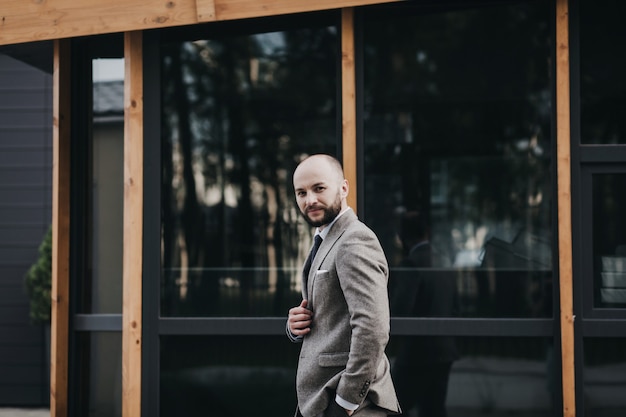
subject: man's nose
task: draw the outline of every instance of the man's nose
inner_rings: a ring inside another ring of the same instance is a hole
[[[305,203],[307,207],[317,202],[317,196],[313,193],[307,193],[305,200]]]

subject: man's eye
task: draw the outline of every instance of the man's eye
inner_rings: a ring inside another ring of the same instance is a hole
[[[317,192],[323,192],[325,188],[323,187],[316,187],[315,190]]]

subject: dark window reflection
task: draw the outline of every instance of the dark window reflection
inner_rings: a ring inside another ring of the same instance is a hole
[[[74,401],[74,411],[73,415],[91,417],[122,417],[122,332],[84,332],[77,335],[77,355],[74,359],[76,371],[76,378],[70,381],[70,396]]]
[[[163,122],[162,215],[162,314],[168,316],[283,316],[289,307],[300,298],[299,272],[310,244],[310,228],[300,221],[292,193],[291,172],[300,155],[318,152],[335,153],[338,148],[337,117],[337,72],[338,52],[337,27],[330,25],[308,28],[301,29],[164,44],[162,50]]]
[[[432,302],[434,310],[411,311],[405,304],[397,314],[410,315],[483,317],[550,317],[552,313],[552,238],[551,207],[552,193],[551,68],[552,62],[551,5],[541,0],[476,7],[452,5],[427,7],[409,3],[394,7],[374,8],[364,16],[364,142],[365,220],[378,233],[391,264],[390,287],[398,286],[406,299],[406,288],[426,299],[436,297],[445,303]],[[421,217],[426,234],[407,242],[403,220],[407,213]],[[426,252],[437,257],[423,264],[424,244],[429,246]]]
[[[584,341],[584,416],[621,416],[626,415],[626,370],[626,339],[620,338],[588,339]]]
[[[254,354],[251,354],[250,336],[234,337],[210,336],[186,337],[162,337],[161,342],[160,417],[221,417],[225,416],[238,417],[257,417],[290,416],[294,414],[296,406],[295,385],[295,374],[299,346],[291,343],[284,337],[254,336]]]
[[[611,307],[626,308],[626,221],[623,216],[626,211],[626,196],[624,192],[626,188],[626,174],[595,174],[593,178],[593,242],[596,297],[594,303],[596,307]]]
[[[429,395],[443,397],[443,406],[449,417],[526,415],[531,416],[553,416],[552,409],[559,410],[560,367],[552,346],[547,339],[531,338],[480,338],[460,337],[452,339],[456,352],[453,360],[438,351],[418,350],[405,362],[401,362],[406,343],[424,344],[429,337],[393,337],[387,350],[393,367],[393,378],[401,398],[405,416],[417,416],[415,400],[424,396],[424,388]],[[255,355],[250,355],[249,336],[233,337],[211,336],[169,336],[161,338],[160,416],[165,417],[177,416],[200,417],[267,417],[293,415],[296,405],[294,381],[299,347],[288,342],[282,337],[255,336]],[[443,376],[434,369],[441,364],[444,370]],[[412,373],[412,378],[403,378],[402,371]],[[445,372],[445,361],[450,364],[450,372]],[[432,405],[436,398],[430,398],[426,406]],[[436,414],[420,414],[420,417],[430,417]]]
[[[552,344],[548,339],[528,338],[487,338],[413,336],[392,338],[388,351],[392,365],[392,375],[404,416],[435,417],[443,416],[454,417],[479,416],[551,416],[560,415],[560,366]]]
[[[626,2],[619,0],[580,0],[580,40],[581,142],[588,144],[626,144],[626,120],[623,116],[626,111],[626,86],[623,80],[623,75],[626,71],[626,55],[622,53],[615,53],[615,45],[624,45],[626,41],[626,28],[622,18],[626,13]]]

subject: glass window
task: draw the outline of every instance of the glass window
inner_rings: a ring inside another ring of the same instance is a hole
[[[300,345],[289,342],[286,337],[254,336],[254,347],[252,355],[250,348],[250,336],[232,337],[214,336],[169,336],[161,338],[160,417],[175,417],[179,416],[194,417],[219,416],[248,417],[292,416],[296,408],[295,375]]]
[[[122,417],[122,332],[78,332],[75,362],[75,372],[70,383],[70,399],[73,399],[75,409],[73,415],[92,417]]]
[[[626,415],[626,376],[626,338],[586,338],[584,342],[584,367],[583,371],[584,409],[584,416],[619,416]]]
[[[290,173],[302,155],[320,152],[336,153],[339,142],[337,107],[339,47],[336,26],[327,20],[317,26],[239,35],[222,35],[207,39],[167,42],[162,45],[162,294],[161,315],[169,316],[283,316],[289,307],[298,303],[300,295],[300,271],[312,240],[310,228],[302,222],[294,202]]]
[[[587,144],[626,144],[626,120],[623,116],[626,111],[626,86],[623,80],[623,75],[626,71],[626,56],[622,53],[616,53],[614,45],[624,45],[626,41],[626,28],[621,18],[626,12],[626,2],[618,0],[580,0],[580,70],[581,142]]]
[[[626,196],[622,190],[626,190],[626,174],[594,174],[592,183],[593,191],[593,243],[595,287],[595,299],[594,306],[599,307],[615,307],[622,308],[626,307],[626,221],[623,216],[626,211]]]
[[[81,331],[70,325],[69,370],[70,414],[91,417],[122,416],[122,331],[102,332],[97,329],[98,320],[109,316],[122,318],[122,282],[124,182],[124,80],[123,33],[72,40],[72,67],[82,76],[72,77],[73,107],[78,112],[72,116],[71,166],[72,182],[71,286],[70,322],[75,324],[74,315],[84,314]]]
[[[124,58],[92,59],[93,81],[93,120],[91,128],[92,144],[91,206],[93,211],[92,279],[84,282],[86,297],[82,312],[94,314],[122,314],[122,265],[123,243],[124,155]]]
[[[124,197],[124,58],[98,58],[102,56],[120,56],[121,39],[109,36],[76,42],[76,67],[84,69],[91,77],[80,77],[75,80],[76,88],[82,92],[76,100],[81,110],[80,117],[75,118],[74,133],[79,140],[73,142],[73,177],[73,186],[77,197],[72,210],[76,209],[82,243],[76,244],[76,267],[79,278],[73,284],[76,295],[76,314],[122,314],[123,203]],[[104,44],[113,51],[102,51]]]
[[[560,415],[560,365],[557,351],[549,339],[537,338],[499,338],[477,337],[419,336],[403,337],[397,336],[392,338],[387,350],[392,367],[392,376],[404,416],[521,416],[551,416]]]
[[[415,417],[418,405],[423,411],[419,416],[442,415],[435,413],[443,408],[449,416],[558,415],[550,412],[559,408],[560,366],[552,344],[549,340],[540,338],[408,337],[393,336],[387,350],[392,367],[392,374],[405,416]],[[234,337],[208,336],[161,336],[161,355],[160,416],[251,416],[260,417],[293,414],[296,406],[295,389],[295,375],[299,346],[288,342],[285,337],[255,336],[255,355],[249,355],[249,336]]]
[[[390,288],[394,315],[486,317],[552,317],[552,193],[551,68],[552,62],[551,5],[540,0],[476,6],[456,3],[426,7],[412,2],[395,7],[369,8],[364,17],[364,131],[364,219],[377,233],[391,263]],[[394,292],[402,299],[394,304]]]

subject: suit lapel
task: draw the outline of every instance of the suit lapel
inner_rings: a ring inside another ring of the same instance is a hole
[[[314,260],[313,261],[304,288],[306,288],[307,295],[311,293],[316,275],[316,273],[323,261],[334,247],[340,237],[345,231],[350,223],[357,219],[356,214],[351,210],[349,210],[341,215],[333,225],[328,234],[320,246]]]

